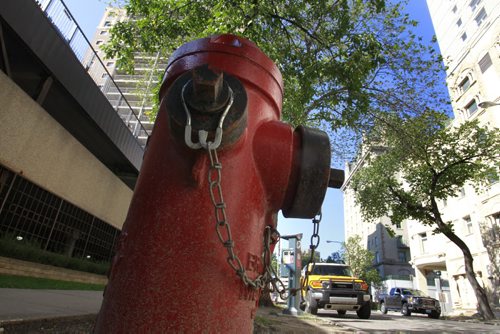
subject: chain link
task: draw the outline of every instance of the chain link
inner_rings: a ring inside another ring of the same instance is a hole
[[[222,165],[218,159],[217,150],[213,149],[208,146],[207,149],[210,160],[210,166],[208,172],[208,181],[211,200],[215,210],[216,228],[216,232],[219,240],[226,249],[228,254],[227,261],[230,266],[242,280],[245,285],[255,289],[264,288],[268,282],[274,283],[276,276],[271,264],[271,245],[277,242],[279,238],[279,233],[274,229],[269,226],[266,227],[264,233],[264,251],[262,256],[262,260],[264,267],[264,273],[253,279],[249,278],[245,269],[241,261],[234,251],[235,245],[232,235],[230,225],[227,219],[226,206],[223,196],[221,184],[222,170]]]
[[[183,95],[188,84],[187,83],[182,87],[181,97],[182,103],[186,113],[185,140],[186,145],[193,149],[206,148],[210,159],[210,166],[208,172],[208,181],[211,200],[214,207],[214,212],[216,223],[216,231],[218,239],[226,249],[228,256],[226,260],[228,264],[242,280],[245,285],[255,289],[263,289],[267,284],[271,284],[270,292],[277,292],[282,300],[287,300],[291,295],[295,295],[299,289],[287,290],[283,282],[279,279],[271,260],[271,245],[277,243],[280,237],[279,231],[269,226],[265,226],[264,237],[264,251],[262,255],[262,260],[265,272],[253,280],[249,278],[245,269],[241,261],[234,251],[235,245],[232,235],[226,212],[226,205],[223,196],[221,184],[222,174],[222,165],[218,158],[217,151],[222,139],[222,126],[225,118],[234,101],[232,89],[229,86],[230,100],[224,110],[219,121],[214,142],[207,142],[208,131],[202,130],[199,131],[200,143],[193,143],[191,140],[191,116]],[[314,228],[310,247],[312,251],[311,258],[314,262],[314,250],[318,247],[320,239],[319,234],[319,223],[321,220],[321,211],[313,220]],[[304,289],[304,283],[301,288]]]
[[[226,249],[228,254],[227,261],[230,266],[242,280],[245,285],[255,289],[264,288],[268,283],[271,285],[270,292],[277,292],[282,300],[287,300],[291,295],[295,295],[299,289],[287,290],[284,284],[279,278],[274,267],[272,266],[271,255],[271,245],[276,243],[280,239],[279,231],[267,225],[264,232],[264,251],[262,256],[262,260],[265,272],[253,280],[249,278],[241,261],[234,251],[235,244],[232,235],[226,212],[226,205],[223,196],[221,184],[222,172],[222,165],[219,160],[216,149],[207,148],[210,160],[210,167],[208,171],[208,181],[211,200],[214,207],[216,223],[216,232],[219,240]],[[320,241],[319,230],[319,224],[322,218],[321,212],[313,218],[313,233],[311,237],[311,257],[306,267],[312,262],[314,269],[315,261],[315,251],[318,246]],[[308,273],[306,269],[306,278],[302,281],[301,289],[304,289],[308,284]]]
[[[322,219],[322,215],[321,211],[314,217],[312,221],[313,225],[313,234],[311,235],[310,244],[311,255],[309,260],[305,267],[305,278],[303,281],[302,279],[301,290],[305,292],[309,282],[309,272],[308,267],[312,262],[311,272],[313,271],[316,263],[315,258],[315,251],[319,245],[320,241],[319,230],[320,223]],[[301,299],[303,299],[303,296],[301,292]]]

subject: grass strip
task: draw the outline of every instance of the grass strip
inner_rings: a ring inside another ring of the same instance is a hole
[[[0,274],[0,288],[7,288],[30,289],[42,289],[65,290],[85,290],[100,291],[104,290],[104,285],[98,284],[94,284],[75,282],[64,281],[51,279],[31,277],[11,275]]]

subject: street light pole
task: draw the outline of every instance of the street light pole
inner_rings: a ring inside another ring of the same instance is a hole
[[[500,103],[491,101],[483,101],[479,103],[478,106],[482,108],[487,108],[495,106],[500,106]]]

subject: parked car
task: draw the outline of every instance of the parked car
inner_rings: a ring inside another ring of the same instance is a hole
[[[351,269],[348,265],[344,264],[328,263],[316,263],[304,268],[301,279],[301,286],[303,286],[301,308],[307,312],[315,315],[321,309],[336,310],[339,315],[345,315],[348,310],[356,311],[359,318],[364,319],[368,319],[371,314],[371,296],[368,291],[369,287],[367,283],[360,279],[353,277]],[[306,277],[306,269],[307,271],[307,284],[302,284]]]
[[[396,287],[391,289],[388,295],[381,295],[379,298],[380,311],[385,314],[389,311],[401,311],[402,314],[406,316],[410,316],[412,312],[415,313],[427,314],[431,318],[439,319],[441,313],[441,309],[439,301],[426,295],[420,290]]]

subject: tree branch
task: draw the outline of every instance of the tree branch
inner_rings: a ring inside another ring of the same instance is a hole
[[[319,44],[324,46],[323,40],[322,42],[321,39],[308,31],[309,30],[294,20],[287,18],[277,14],[271,14],[271,17],[276,18],[282,21],[285,21],[291,24],[296,27],[303,32],[312,39],[318,42]]]

